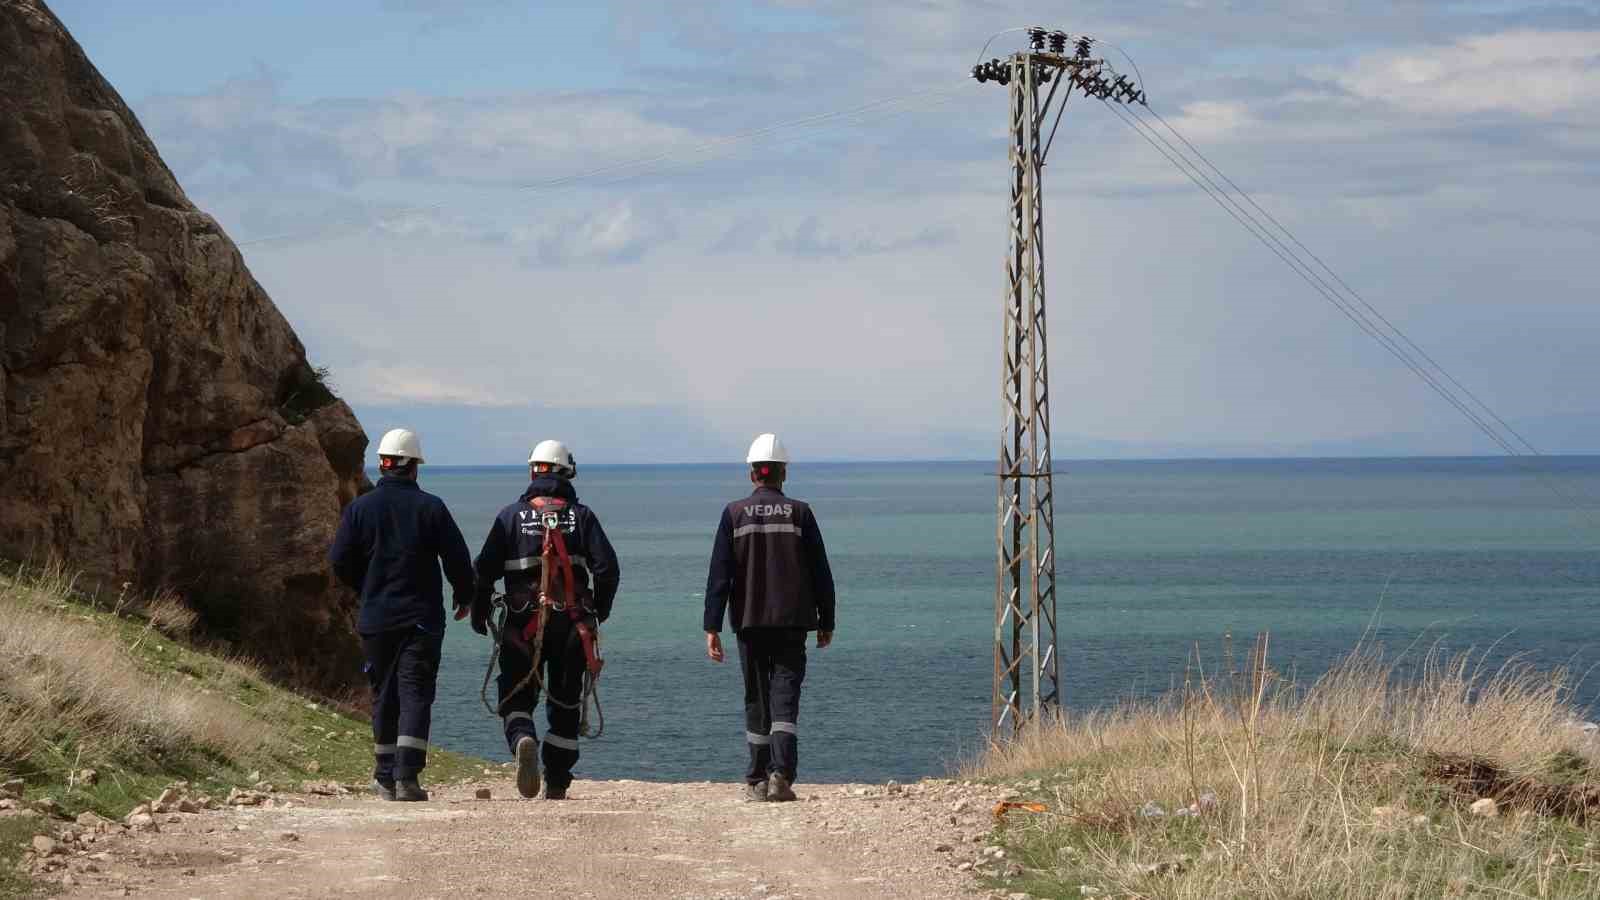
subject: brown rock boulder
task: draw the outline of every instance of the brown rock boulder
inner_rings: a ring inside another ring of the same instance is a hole
[[[0,0],[0,557],[37,560],[54,554],[115,594],[123,581],[176,591],[201,614],[202,627],[307,684],[331,688],[353,683],[358,653],[352,629],[355,597],[335,583],[325,560],[341,507],[367,486],[362,465],[367,440],[349,408],[324,386],[296,336],[216,222],[191,204],[134,116],[49,9],[40,0]]]

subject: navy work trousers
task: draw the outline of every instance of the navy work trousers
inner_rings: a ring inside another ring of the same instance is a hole
[[[746,735],[751,760],[745,779],[750,785],[765,781],[771,772],[781,773],[792,783],[797,777],[798,753],[797,724],[801,689],[806,667],[805,641],[808,631],[801,629],[765,628],[746,628],[736,635],[744,684]]]
[[[434,634],[418,627],[361,635],[372,699],[372,723],[375,745],[375,780],[390,786],[397,780],[414,779],[426,765],[426,757],[442,642],[442,634]]]
[[[572,771],[579,758],[578,737],[583,678],[586,667],[586,658],[578,631],[565,612],[552,611],[545,626],[540,673],[547,691],[546,708],[547,730],[541,751],[546,784],[564,790],[572,781]],[[540,700],[539,682],[536,678],[516,694],[508,705],[504,700],[530,672],[532,659],[508,641],[501,652],[498,693],[508,747],[514,752],[518,740],[525,736],[538,739],[532,713]],[[507,627],[520,631],[529,619],[527,615],[508,617]]]

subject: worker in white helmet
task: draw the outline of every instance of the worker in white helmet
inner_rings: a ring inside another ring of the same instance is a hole
[[[783,494],[790,457],[776,434],[758,435],[747,453],[754,493],[724,508],[714,543],[705,596],[704,624],[707,654],[715,663],[724,661],[721,633],[725,611],[731,610],[731,625],[737,639],[743,679],[746,734],[750,763],[745,776],[747,800],[777,802],[796,800],[792,787],[797,777],[799,699],[806,668],[805,635],[815,629],[818,650],[831,644],[835,627],[835,592],[821,531],[809,505]]]
[[[424,462],[420,439],[415,432],[404,428],[387,431],[378,446],[380,478],[375,488],[346,506],[330,555],[336,576],[361,594],[357,628],[361,638],[372,695],[372,724],[375,741],[374,789],[386,800],[421,801],[429,799],[417,778],[424,768],[445,622],[440,565],[451,586],[458,611],[470,603],[474,586],[469,550],[443,500],[419,489],[418,468]]]
[[[598,626],[609,618],[620,579],[620,564],[596,514],[579,500],[572,483],[578,472],[575,458],[563,442],[548,439],[538,444],[529,456],[530,483],[517,500],[500,510],[475,561],[477,588],[472,610],[472,627],[480,634],[489,634],[494,582],[505,579],[505,616],[494,637],[500,642],[499,709],[507,744],[516,761],[518,791],[526,798],[536,797],[540,791],[542,758],[546,800],[565,800],[578,757],[585,680],[599,676]],[[532,714],[544,686],[547,728],[541,752]]]

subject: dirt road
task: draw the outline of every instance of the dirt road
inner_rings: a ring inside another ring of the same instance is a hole
[[[801,801],[783,804],[738,803],[739,785],[578,781],[568,801],[521,800],[509,778],[437,789],[430,803],[388,803],[364,793],[340,797],[276,794],[270,805],[159,817],[159,834],[113,829],[54,876],[69,881],[69,897],[213,898],[547,896],[570,898],[851,898],[959,898],[988,896],[968,868],[984,848],[990,806],[1000,789],[941,781],[902,786],[799,785]],[[492,800],[475,799],[478,788],[489,788]]]

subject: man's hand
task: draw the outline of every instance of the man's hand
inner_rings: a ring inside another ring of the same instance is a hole
[[[724,661],[725,655],[720,638],[720,634],[713,632],[706,632],[706,649],[708,657],[713,661],[719,663]]]
[[[488,625],[492,604],[492,596],[477,595],[474,599],[471,608],[471,628],[480,635],[488,635]]]
[[[820,649],[828,647],[831,643],[833,636],[833,631],[822,631],[818,630],[816,640],[816,647]]]

